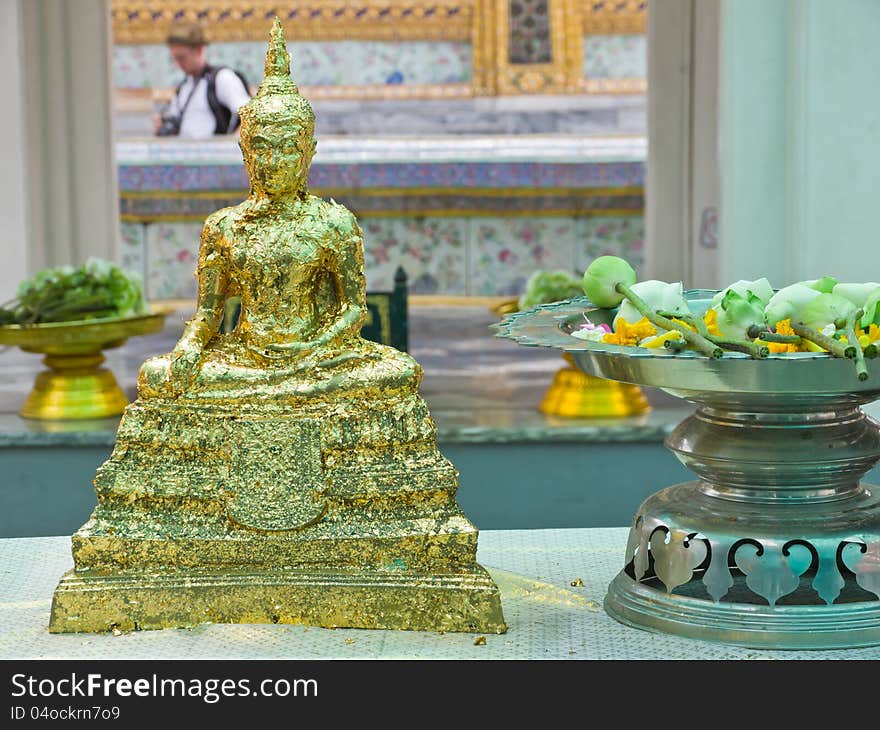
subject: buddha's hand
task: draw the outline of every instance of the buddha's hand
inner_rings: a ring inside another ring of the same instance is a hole
[[[200,348],[189,345],[182,347],[178,346],[172,351],[168,377],[168,384],[171,391],[177,395],[188,390],[193,383],[199,367],[202,353]]]
[[[299,355],[307,355],[318,349],[325,343],[317,341],[297,341],[286,343],[271,343],[266,346],[266,350],[276,354]]]

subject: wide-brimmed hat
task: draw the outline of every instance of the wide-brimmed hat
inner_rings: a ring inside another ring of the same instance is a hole
[[[196,22],[183,20],[174,22],[170,27],[166,39],[166,43],[178,45],[197,46],[207,45],[207,40],[202,26]]]

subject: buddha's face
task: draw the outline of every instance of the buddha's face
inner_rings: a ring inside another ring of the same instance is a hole
[[[252,187],[256,193],[270,197],[279,197],[305,189],[310,165],[316,147],[311,128],[294,123],[262,125],[256,130],[243,123],[239,142]]]

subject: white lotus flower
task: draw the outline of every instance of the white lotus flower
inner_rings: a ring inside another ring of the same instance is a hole
[[[764,318],[767,325],[773,327],[781,320],[790,319],[796,321],[800,320],[803,307],[814,298],[820,296],[821,292],[802,282],[797,282],[781,289],[772,296],[764,310]]]
[[[681,282],[669,283],[657,280],[646,280],[634,284],[630,287],[634,294],[643,299],[649,308],[655,311],[659,310],[683,315],[690,313],[689,307],[683,296],[683,287]],[[616,329],[618,319],[622,318],[631,324],[638,322],[643,316],[627,298],[621,304],[614,321],[614,328]]]

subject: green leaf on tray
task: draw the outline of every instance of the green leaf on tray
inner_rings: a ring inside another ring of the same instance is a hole
[[[138,278],[124,271],[112,262],[97,258],[90,258],[85,264],[77,268],[66,266],[44,269],[19,284],[17,297],[0,308],[0,325],[77,321],[101,318],[138,316],[147,312],[142,285]]]

